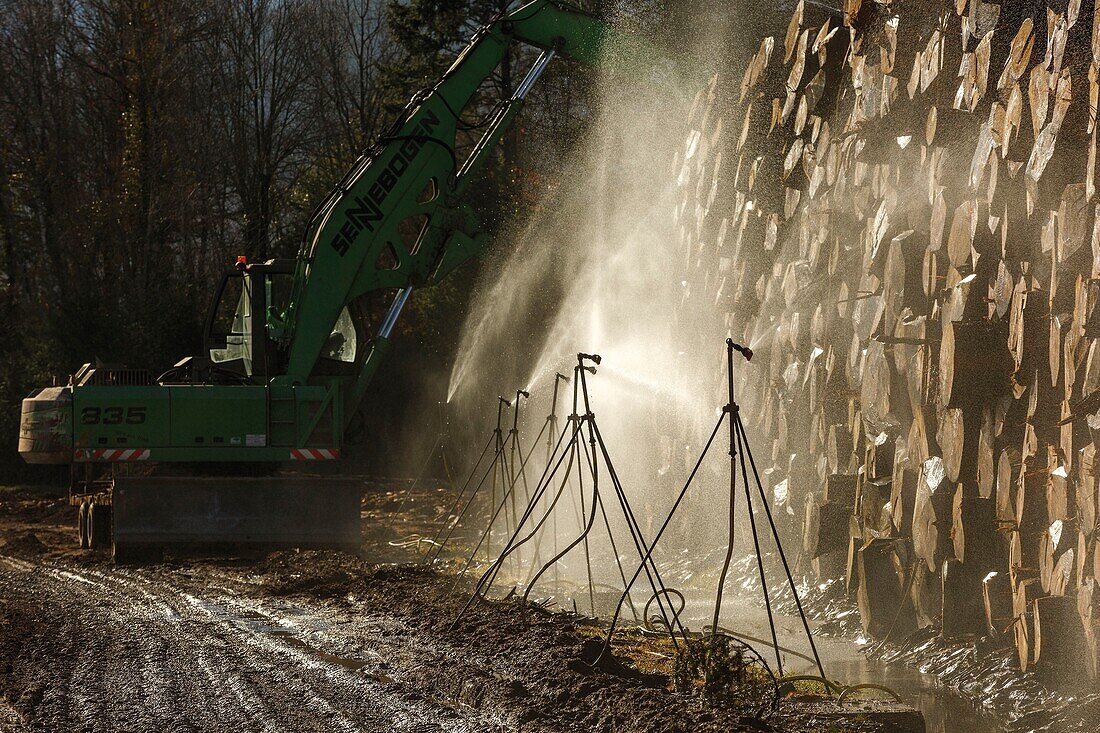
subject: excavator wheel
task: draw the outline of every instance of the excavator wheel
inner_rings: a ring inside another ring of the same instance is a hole
[[[78,511],[78,531],[79,545],[80,549],[85,550],[90,549],[90,544],[89,523],[88,519],[89,511],[89,502],[81,502]]]
[[[87,515],[87,531],[90,549],[96,550],[108,547],[111,542],[111,505],[97,503],[93,501],[89,505]]]

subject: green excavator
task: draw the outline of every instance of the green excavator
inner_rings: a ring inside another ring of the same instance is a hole
[[[466,200],[469,188],[522,108],[525,97],[556,54],[587,64],[654,64],[638,40],[617,33],[600,20],[556,0],[536,0],[504,14],[480,30],[436,85],[415,95],[389,132],[361,157],[314,212],[297,259],[249,263],[242,257],[222,279],[206,322],[204,354],[185,358],[156,379],[147,371],[108,365],[84,365],[65,386],[40,389],[22,402],[19,450],[26,462],[71,465],[70,503],[78,508],[81,547],[111,548],[117,561],[154,559],[167,548],[230,547],[356,547],[360,542],[360,483],[347,479],[287,474],[263,468],[339,460],[350,424],[389,344],[392,330],[413,289],[433,286],[484,249],[487,237]],[[497,107],[482,136],[462,163],[455,154],[463,113],[515,42],[537,47],[542,52],[511,98]]]

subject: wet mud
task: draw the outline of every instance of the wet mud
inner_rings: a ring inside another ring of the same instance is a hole
[[[777,714],[711,705],[697,696],[674,691],[668,674],[667,651],[634,650],[600,658],[600,631],[586,618],[509,599],[470,604],[467,583],[416,564],[379,564],[372,555],[401,554],[400,529],[366,540],[363,556],[324,552],[279,552],[260,560],[178,559],[152,567],[113,567],[105,556],[73,552],[62,498],[0,490],[10,511],[0,517],[0,730],[85,731],[240,731],[244,730],[485,731],[886,731],[897,729],[862,715],[840,723],[822,712],[784,700]]]

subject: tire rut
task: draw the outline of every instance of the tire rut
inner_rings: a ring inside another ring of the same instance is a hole
[[[387,678],[383,653],[374,652],[349,661],[319,648],[329,636],[323,631],[334,622],[318,609],[295,608],[296,622],[218,584],[214,594],[197,578],[155,568],[139,569],[51,566],[0,557],[0,597],[16,599],[54,620],[44,638],[28,637],[21,691],[4,690],[34,730],[281,731],[471,731],[499,727],[501,720],[441,705]]]

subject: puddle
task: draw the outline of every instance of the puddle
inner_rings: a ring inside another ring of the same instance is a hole
[[[882,684],[896,691],[905,703],[921,711],[926,721],[926,733],[1003,733],[1004,729],[997,721],[977,710],[967,699],[940,684],[934,675],[921,673],[918,669],[901,664],[887,664],[867,658],[857,646],[851,643],[831,640],[815,640],[829,676],[850,685],[865,683]],[[796,644],[802,639],[790,639],[791,644]]]
[[[847,685],[870,683],[884,685],[896,692],[904,703],[920,710],[926,720],[926,733],[1004,733],[1005,729],[996,719],[980,711],[963,696],[940,683],[935,675],[922,673],[918,669],[899,663],[892,664],[868,658],[859,645],[848,640],[816,637],[814,641],[828,677]],[[723,608],[723,621],[730,629],[765,640],[771,638],[766,615],[757,607],[729,604]],[[798,618],[780,615],[775,618],[780,645],[807,654],[811,653]],[[785,653],[786,674],[817,674],[815,665],[797,657]],[[771,662],[775,659],[767,641],[761,643],[753,642],[753,646]],[[692,627],[698,628],[707,624],[700,618]]]
[[[318,659],[354,672],[358,672],[371,663],[365,660],[341,657],[325,652],[310,645],[283,628],[269,628],[268,633],[290,645],[307,652]]]

